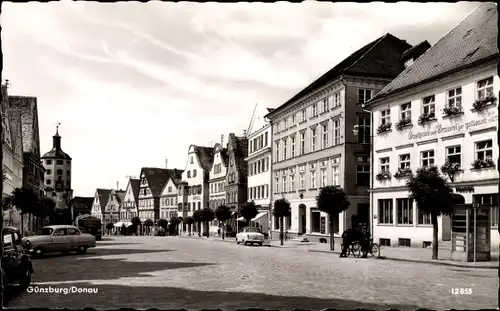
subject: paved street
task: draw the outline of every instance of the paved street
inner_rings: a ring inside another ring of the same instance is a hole
[[[307,245],[285,248],[238,246],[234,243],[219,241],[173,237],[119,237],[98,243],[98,247],[89,251],[87,255],[52,256],[34,261],[35,274],[33,278],[34,285],[40,288],[67,288],[73,286],[80,288],[98,288],[98,294],[82,293],[67,294],[51,293],[23,293],[12,300],[7,306],[11,308],[29,308],[33,307],[56,308],[68,307],[72,309],[90,307],[98,309],[133,308],[187,309],[218,308],[225,310],[251,307],[282,310],[299,309],[315,310],[327,308],[350,309],[358,308],[379,309],[395,308],[403,310],[413,310],[417,308],[440,309],[461,309],[496,308],[498,281],[497,271],[492,269],[482,269],[450,267],[421,263],[398,262],[389,260],[343,258],[323,252],[311,252],[312,248],[329,247],[325,244],[312,246]],[[452,295],[451,288],[472,288],[472,295]]]

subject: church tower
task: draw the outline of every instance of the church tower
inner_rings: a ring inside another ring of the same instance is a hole
[[[56,132],[53,138],[53,148],[42,156],[43,165],[46,171],[45,173],[44,180],[45,187],[44,188],[46,196],[53,199],[56,203],[56,209],[63,209],[68,208],[68,204],[72,197],[73,193],[71,186],[71,157],[61,149],[61,137],[58,132],[59,123],[56,128]]]

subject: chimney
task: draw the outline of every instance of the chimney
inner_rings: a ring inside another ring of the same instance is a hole
[[[117,192],[119,189],[119,183],[117,180],[116,188]]]
[[[224,136],[222,133],[221,138],[221,146],[225,145],[224,144]]]
[[[165,159],[165,169],[168,169],[168,159]]]

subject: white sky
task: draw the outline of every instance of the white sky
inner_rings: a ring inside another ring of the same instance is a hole
[[[308,2],[297,4],[282,2],[271,4],[247,4],[132,2],[108,3],[63,1],[46,3],[2,3],[2,44],[4,60],[3,78],[10,81],[9,95],[37,96],[42,154],[50,150],[56,122],[61,122],[62,147],[73,159],[72,185],[77,196],[93,196],[96,188],[115,188],[117,180],[124,189],[127,175],[139,176],[141,166],[163,167],[167,157],[171,168],[185,169],[189,144],[211,146],[232,131],[239,135],[247,128],[255,102],[271,107],[279,106],[315,79],[358,49],[388,32],[414,45],[426,39],[433,45],[481,3],[474,2],[442,3],[328,3]]]

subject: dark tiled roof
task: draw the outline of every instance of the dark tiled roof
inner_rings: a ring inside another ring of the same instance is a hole
[[[38,131],[37,97],[17,96],[9,96],[9,101],[11,108],[17,110],[21,113],[22,123],[23,152],[28,153],[34,153],[35,156],[39,156],[40,149]]]
[[[153,168],[141,168],[141,177],[144,173],[147,179],[150,190],[151,188],[152,195],[156,197],[160,195],[165,185],[171,177],[176,179],[180,179],[182,175],[182,170],[173,169]]]
[[[138,200],[139,188],[140,180],[138,179],[130,179],[130,182],[132,190],[134,196],[134,200],[136,201]]]
[[[223,148],[220,153],[223,164],[227,167],[229,162],[229,159],[228,152],[227,148]]]
[[[274,111],[276,109],[274,108],[265,108],[267,109],[269,113]]]
[[[104,213],[105,211],[105,207],[108,201],[110,193],[111,193],[111,189],[102,189],[98,188],[97,191],[98,196],[100,205],[101,205],[101,212]]]
[[[123,202],[125,197],[125,191],[115,191],[118,202],[118,203],[122,204],[120,203]]]
[[[211,169],[213,164],[214,154],[213,147],[195,146],[195,151],[197,155],[202,167],[206,172],[210,172]]]
[[[77,196],[70,200],[69,205],[72,206],[73,209],[80,210],[88,210],[89,215],[90,214],[94,198],[92,197],[79,197]]]
[[[56,133],[53,137],[54,142],[53,147],[50,151],[44,154],[41,158],[43,159],[47,158],[51,158],[67,160],[71,160],[71,157],[67,154],[60,148],[60,143],[61,137],[56,131]],[[57,145],[56,140],[60,141]]]
[[[418,58],[420,56],[431,47],[430,43],[426,40],[405,51],[401,57],[402,61],[406,61],[412,57]]]
[[[440,77],[483,61],[498,58],[498,48],[497,44],[498,32],[498,12],[495,3],[485,3],[482,4],[419,58],[372,99],[372,103],[377,100],[408,88],[434,80]]]
[[[400,72],[404,70],[404,64],[401,60],[401,55],[412,46],[406,42],[388,33],[387,34],[371,42],[352,54],[330,70],[317,79],[286,102],[269,113],[266,117],[280,110],[307,95],[317,90],[338,78],[343,74],[350,75],[370,77],[395,78]]]

